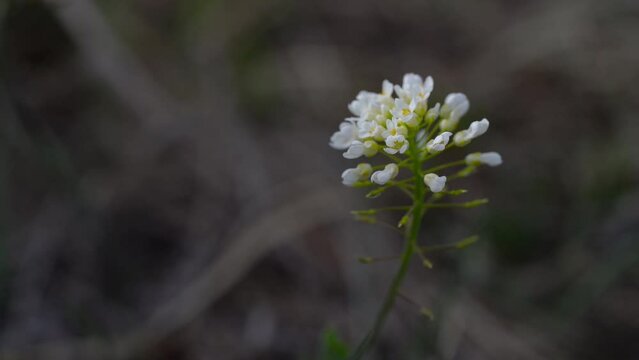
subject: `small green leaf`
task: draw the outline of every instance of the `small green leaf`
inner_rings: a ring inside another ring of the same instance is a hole
[[[479,240],[479,236],[475,235],[463,239],[454,245],[458,249],[462,249],[467,247],[475,243]]]
[[[409,214],[405,214],[400,220],[397,226],[399,228],[400,228],[406,225],[408,222],[410,218]]]
[[[388,188],[382,187],[375,189],[366,194],[366,198],[377,198]]]
[[[373,224],[377,223],[377,219],[373,216],[363,215],[356,214],[355,216],[355,220],[358,221],[369,224]]]
[[[467,202],[464,205],[464,207],[469,208],[471,208],[483,205],[488,203],[490,201],[486,198],[481,198],[483,199],[478,199]]]
[[[341,340],[339,338],[335,330],[329,328],[323,332],[323,341],[320,358],[322,360],[344,360],[348,359],[349,350],[346,344]]]
[[[458,189],[454,190],[451,190],[442,192],[443,194],[451,196],[458,196],[464,194],[468,192],[468,190],[464,189]]]

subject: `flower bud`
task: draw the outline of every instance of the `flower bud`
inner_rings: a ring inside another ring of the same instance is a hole
[[[399,171],[399,168],[396,164],[392,163],[385,166],[384,170],[377,171],[372,174],[371,179],[372,182],[381,185],[383,185],[397,176]]]
[[[468,165],[478,166],[484,164],[493,167],[497,166],[502,164],[502,159],[500,154],[496,152],[487,152],[485,153],[477,152],[475,153],[471,153],[466,156],[465,160]]]
[[[372,171],[371,165],[366,163],[358,164],[356,168],[350,168],[345,170],[342,174],[342,183],[348,186],[352,186],[359,181],[366,180],[370,175]]]
[[[440,152],[444,150],[449,141],[449,137],[453,134],[449,132],[444,132],[435,137],[434,139],[429,141],[426,146],[427,149],[429,153],[436,153]]]
[[[431,191],[431,192],[436,193],[442,191],[445,186],[447,180],[446,176],[437,176],[439,175],[433,173],[429,173],[424,176],[424,183],[428,186]]]

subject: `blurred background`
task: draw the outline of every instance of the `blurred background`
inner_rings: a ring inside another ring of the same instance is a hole
[[[348,210],[405,203],[400,194],[388,193],[375,200],[364,199],[365,190],[342,187],[340,173],[353,164],[328,146],[328,139],[348,112],[346,106],[360,89],[378,91],[384,78],[398,83],[407,71],[435,77],[434,102],[454,91],[466,92],[472,104],[464,124],[487,116],[492,130],[467,148],[449,153],[442,160],[456,159],[471,151],[500,151],[506,163],[459,182],[471,191],[465,199],[489,197],[489,205],[475,209],[429,212],[420,242],[441,245],[477,233],[482,240],[465,250],[432,255],[433,271],[413,264],[403,292],[435,313],[433,322],[419,315],[417,306],[399,301],[369,359],[638,359],[639,348],[639,2],[630,0],[352,1],[237,0],[1,1],[0,7],[0,359],[338,359],[345,346],[354,347],[371,324],[397,263],[358,264],[357,256],[395,255],[401,252],[401,237],[388,228],[355,222]]]

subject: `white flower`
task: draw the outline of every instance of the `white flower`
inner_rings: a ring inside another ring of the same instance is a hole
[[[440,115],[442,119],[440,123],[440,128],[445,131],[453,130],[457,125],[461,117],[466,114],[469,108],[469,102],[466,96],[462,93],[451,93],[446,98],[444,104],[441,108]]]
[[[383,80],[381,93],[377,93],[366,91],[359,92],[355,100],[348,105],[350,111],[359,118],[373,121],[380,117],[385,117],[388,112],[389,108],[393,106],[393,100],[392,96],[393,90],[393,84],[387,80]]]
[[[394,105],[394,101],[390,98],[386,98],[390,101],[387,103],[378,103],[371,107],[371,110],[368,115],[368,120],[373,121],[380,125],[384,125],[387,120],[392,117],[390,112]]]
[[[433,89],[434,85],[433,79],[429,75],[423,82],[421,76],[411,73],[408,74],[404,75],[402,86],[395,85],[395,91],[399,98],[408,103],[415,101],[417,106],[423,107],[428,99]]]
[[[452,136],[452,133],[448,132],[443,132],[427,143],[426,147],[429,153],[436,153],[440,152],[444,150],[449,141],[450,136]]]
[[[341,175],[343,184],[349,186],[353,186],[356,182],[366,180],[370,175],[372,171],[371,165],[366,163],[358,164],[356,168],[350,168],[345,170]]]
[[[398,175],[399,169],[398,165],[392,163],[385,166],[384,170],[375,171],[370,178],[372,182],[380,185],[384,185],[389,181],[393,179]]]
[[[489,126],[489,121],[485,118],[480,121],[476,121],[472,122],[467,130],[463,130],[456,133],[454,137],[454,141],[457,146],[463,146],[468,144],[471,140],[480,136],[484,134],[488,130]]]
[[[408,149],[409,145],[408,141],[404,135],[391,135],[386,138],[385,142],[387,147],[383,150],[389,154],[394,154],[398,153],[402,154]]]
[[[376,140],[380,141],[384,140],[382,134],[385,130],[385,128],[373,121],[360,120],[357,125],[359,130],[358,132],[361,139],[372,138]]]
[[[468,130],[470,134],[473,139],[482,135],[488,130],[489,126],[489,121],[485,118],[479,121],[475,121],[471,123]]]
[[[439,175],[433,173],[429,173],[424,176],[424,183],[428,186],[430,190],[434,193],[442,191],[445,186],[447,180],[446,176],[437,176]]]
[[[412,128],[416,127],[419,123],[419,118],[415,112],[418,103],[414,100],[412,100],[408,103],[401,99],[395,99],[394,107],[391,111],[395,121],[399,123],[403,123]]]
[[[377,100],[378,94],[372,92],[366,91],[360,91],[356,97],[356,100],[352,101],[348,106],[349,110],[355,115],[359,117],[364,117],[369,110],[370,106]]]
[[[385,139],[391,136],[401,135],[406,136],[408,131],[407,132],[407,128],[394,119],[390,120],[386,120],[386,128],[382,133],[382,137]]]
[[[472,153],[467,155],[465,159],[466,163],[470,165],[478,166],[482,164],[485,164],[492,167],[498,166],[502,164],[502,158],[500,154],[496,152],[489,152],[483,153],[478,152]]]
[[[358,140],[354,140],[351,145],[346,152],[343,153],[343,157],[349,159],[355,159],[364,155],[368,157],[374,156],[378,152],[379,146],[375,141],[369,140],[362,142]]]
[[[351,143],[351,144],[347,151],[343,153],[343,157],[347,159],[355,159],[360,157],[364,155],[364,145],[361,141],[357,140],[356,140]]]
[[[346,121],[341,123],[339,127],[339,131],[335,132],[331,137],[329,145],[335,149],[340,150],[346,149],[350,146],[353,141],[357,139],[358,131],[356,125],[349,121]]]
[[[469,108],[469,102],[465,94],[461,93],[450,93],[446,98],[441,110],[442,117],[458,120],[464,115],[466,114]]]

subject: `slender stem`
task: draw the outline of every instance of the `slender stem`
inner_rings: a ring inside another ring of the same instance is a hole
[[[405,294],[401,292],[398,292],[398,297],[410,304],[416,306],[417,308],[421,308],[422,306],[418,303]]]
[[[382,150],[380,153],[387,157],[392,161],[396,163],[401,163],[401,159],[398,157],[394,155],[388,153]]]
[[[442,251],[458,249],[462,249],[470,246],[475,243],[479,240],[479,236],[473,235],[456,242],[452,243],[435,245],[429,246],[416,246],[416,251],[420,254],[421,252],[422,259],[429,260],[425,256],[426,253],[430,253]],[[400,259],[401,255],[394,256],[372,257],[371,256],[363,257],[359,258],[360,262],[367,264],[396,260]],[[401,296],[401,292],[399,295]]]
[[[426,131],[427,135],[426,142],[430,140],[435,137],[434,135],[439,133],[439,128],[438,130],[439,122],[434,120],[427,128]]]
[[[400,191],[404,192],[408,197],[412,199],[413,195],[412,191],[411,193],[410,185],[404,184],[398,184],[397,186]]]
[[[445,147],[444,151],[442,151],[434,153],[430,153],[426,150],[423,151],[423,155],[421,158],[422,161],[426,161],[431,159],[437,156],[442,153],[446,150],[456,145],[452,142]]]
[[[460,160],[452,162],[451,162],[424,170],[424,173],[434,173],[441,170],[452,167],[464,165],[466,164],[465,160]]]
[[[364,210],[360,210],[352,211],[352,213],[359,214],[374,214],[375,212],[390,211],[405,211],[410,209],[412,207],[408,206],[388,206],[386,207],[376,208]]]
[[[470,236],[459,241],[453,243],[428,246],[423,246],[420,248],[423,253],[429,253],[439,251],[449,250],[456,249],[461,249],[471,245],[475,243],[479,240],[479,236],[475,235],[474,236]]]
[[[488,203],[488,199],[483,198],[485,199],[479,199],[466,202],[458,203],[436,203],[426,204],[424,205],[428,208],[470,208],[479,206]]]
[[[392,261],[397,260],[401,257],[399,256],[391,256],[377,257],[373,257],[367,256],[369,257],[362,257],[358,258],[358,262],[365,264],[371,264],[381,262]]]
[[[414,134],[409,139],[409,154],[412,159],[412,171],[415,178],[415,184],[412,211],[412,217],[410,227],[406,237],[400,265],[391,283],[382,306],[378,313],[372,328],[358,346],[350,359],[354,360],[361,359],[375,342],[398,296],[401,285],[408,271],[410,261],[414,253],[421,224],[424,208],[424,204],[423,200],[425,193],[425,186],[421,178],[421,164],[419,151]]]
[[[396,227],[391,224],[381,221],[377,221],[373,224],[376,225],[378,225],[397,232],[401,234],[403,232]]]

